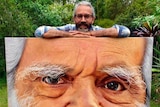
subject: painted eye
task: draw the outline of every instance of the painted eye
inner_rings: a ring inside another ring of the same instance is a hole
[[[64,80],[59,77],[55,78],[48,76],[44,77],[42,79],[43,83],[44,82],[51,85],[63,84],[64,82]]]
[[[116,91],[120,91],[124,90],[124,86],[120,83],[116,81],[113,81],[106,83],[104,87],[111,90]]]

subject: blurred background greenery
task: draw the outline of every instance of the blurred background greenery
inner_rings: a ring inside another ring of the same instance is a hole
[[[72,15],[74,3],[81,0],[2,0],[0,3],[0,107],[7,107],[7,92],[6,79],[5,66],[4,37],[34,37],[34,32],[37,27],[43,25],[58,26],[63,25],[68,23],[72,23]],[[154,37],[154,48],[153,57],[152,80],[152,88],[151,107],[159,107],[160,103],[160,0],[89,0],[95,8],[96,14],[96,19],[95,24],[104,27],[110,27],[114,24],[121,24],[127,26],[132,32],[131,36],[135,37],[136,36],[141,37],[145,36],[149,36]]]

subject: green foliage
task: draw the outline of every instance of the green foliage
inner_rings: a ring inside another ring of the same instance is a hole
[[[159,23],[160,17],[160,0],[151,0],[147,2],[146,2],[144,10],[149,12],[142,12],[142,15],[139,15],[133,18],[131,25],[131,27],[136,27],[134,28],[142,26],[143,24],[147,22],[149,25],[149,26],[153,26],[158,23]]]
[[[158,25],[159,24],[152,25],[151,27],[151,24],[147,21],[148,22],[144,22],[142,27],[136,28],[135,32],[134,30],[132,34],[133,35],[134,34],[135,36],[139,36],[142,37],[140,36],[145,37],[156,37],[160,36],[160,29]]]
[[[152,82],[151,95],[151,97],[152,95],[151,100],[153,104],[153,100],[155,104],[158,105],[160,104],[160,99],[159,101],[160,95],[160,82],[159,84],[160,78],[160,73],[153,73],[152,76]]]
[[[0,4],[0,24],[1,22],[0,27],[0,35],[1,37],[8,36],[28,36],[32,35],[33,30],[30,19],[29,19],[27,14],[21,11],[19,11],[19,10],[14,2],[9,0],[10,1],[6,0],[5,1],[1,1]]]
[[[44,25],[48,25],[57,26],[62,25],[68,23],[72,22],[71,21],[72,14],[73,4],[66,4],[64,5],[56,3],[53,3],[52,0],[45,0],[47,1],[41,0],[29,0],[31,1],[26,0],[22,1],[18,0],[8,0],[10,1],[5,0],[5,1],[0,2],[0,15],[1,13],[0,20],[0,35],[1,37],[8,36],[33,36],[34,32],[35,29],[39,26]]]
[[[0,107],[7,107],[7,90],[6,79],[4,79],[0,78]]]
[[[129,6],[129,2],[131,1],[125,0],[95,0],[97,1],[93,0],[89,0],[91,1],[93,6],[94,6],[96,14],[96,16],[98,20],[103,19],[107,19],[105,18],[113,20],[119,15],[125,11],[125,9]]]
[[[72,5],[63,5],[55,3],[45,4],[45,6],[43,2],[41,5],[41,2],[35,2],[32,1],[28,2],[22,2],[18,4],[20,4],[19,7],[22,11],[23,10],[31,17],[33,24],[37,25],[35,26],[48,25],[57,26],[62,25],[68,22],[69,20],[67,19],[71,17],[71,11],[73,11],[69,8],[72,8]]]
[[[154,42],[154,50],[153,53],[154,51],[153,55],[154,53],[153,60],[153,67],[155,70],[155,72],[159,72],[160,74],[160,35],[154,38],[155,39]],[[159,82],[159,84],[160,84],[160,83]]]
[[[7,107],[8,103],[7,105],[7,87],[3,87],[1,88],[0,89],[0,107]]]
[[[149,26],[150,27],[154,26],[155,24],[159,24],[160,16],[160,8],[156,11],[154,11],[156,12],[151,15],[141,17],[143,16],[139,16],[139,17],[133,19],[131,24],[133,25],[131,26],[138,27],[139,27],[147,23]]]
[[[73,7],[74,9],[73,4],[66,4],[64,5],[55,3],[51,5],[50,4],[51,11],[55,11],[55,13],[56,13],[60,16],[62,21],[61,25],[70,23],[74,23],[72,21],[73,11]]]
[[[150,103],[150,107],[159,107],[160,104],[156,102],[153,100],[151,100]]]
[[[151,14],[153,11],[153,9],[147,5],[148,3],[148,1],[144,0],[131,0],[130,2],[124,11],[117,16],[115,20],[116,20],[116,22],[130,27],[130,29],[134,29],[135,27],[136,26],[131,23],[134,18],[145,16]]]
[[[106,28],[113,26],[115,23],[113,20],[107,19],[98,19],[100,20],[96,20],[95,23],[95,24],[100,26]]]
[[[99,19],[108,18],[104,16],[107,16],[105,15],[106,13],[105,5],[106,7],[105,2],[105,0],[89,0],[91,1],[94,8],[95,9],[96,17],[99,21]],[[102,13],[103,13],[103,14],[102,15]]]
[[[105,10],[106,16],[107,18],[108,16],[108,18],[113,20],[119,15],[124,12],[127,7],[129,6],[130,2],[126,0],[111,0],[113,1],[109,0],[106,0],[105,3],[106,5],[105,6],[106,12]]]

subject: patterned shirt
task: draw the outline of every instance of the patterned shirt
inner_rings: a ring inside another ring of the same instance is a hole
[[[67,24],[67,25],[56,27],[46,26],[42,26],[38,27],[35,31],[35,36],[38,37],[43,37],[43,34],[47,32],[48,30],[52,29],[64,31],[70,31],[77,30],[76,27],[76,25],[74,24]],[[116,25],[118,24],[111,26],[115,28],[118,30],[118,37],[128,37],[130,35],[130,31],[127,27],[120,25]],[[106,29],[99,26],[96,26],[92,25],[90,29],[90,31],[94,31],[101,30]]]

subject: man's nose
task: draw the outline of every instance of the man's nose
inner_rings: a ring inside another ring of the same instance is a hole
[[[81,20],[81,22],[86,22],[86,18],[83,16]]]
[[[96,93],[96,89],[94,85],[95,84],[91,82],[86,80],[87,81],[78,81],[75,86],[74,88],[76,89],[74,91],[71,99],[72,99],[70,104],[72,105],[68,107],[100,107],[100,102],[98,100],[98,95]],[[81,84],[78,83],[80,82]]]

